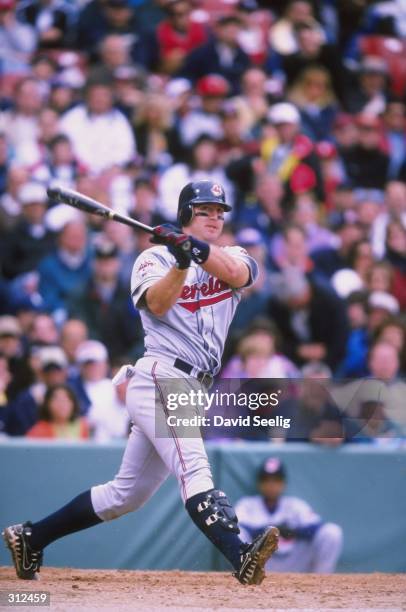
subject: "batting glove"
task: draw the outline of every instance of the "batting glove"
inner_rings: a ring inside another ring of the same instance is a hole
[[[189,235],[190,247],[190,255],[192,260],[198,264],[202,264],[206,262],[209,256],[210,252],[210,246],[205,242],[199,240]]]
[[[150,243],[165,245],[176,260],[176,267],[179,269],[187,269],[190,265],[191,261],[190,244],[189,237],[181,232],[174,226],[170,224],[163,224],[153,228],[154,233]]]

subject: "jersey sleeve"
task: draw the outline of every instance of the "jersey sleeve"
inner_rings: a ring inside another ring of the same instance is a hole
[[[259,272],[257,263],[255,259],[249,255],[247,251],[243,248],[239,246],[228,246],[224,248],[225,252],[231,256],[244,262],[248,266],[250,274],[249,282],[244,287],[249,287],[253,285],[257,281]]]
[[[314,524],[321,522],[321,517],[316,513],[314,511],[308,503],[301,499],[293,497],[287,498],[288,500],[289,498],[292,521],[293,525],[288,525],[293,528],[302,528]]]
[[[158,249],[156,248],[146,250],[141,253],[136,260],[133,267],[131,279],[131,294],[134,305],[136,308],[140,299],[146,290],[166,275],[173,264],[173,256],[167,250],[165,246]]]

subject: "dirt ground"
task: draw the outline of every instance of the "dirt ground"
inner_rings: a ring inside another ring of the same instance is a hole
[[[0,593],[8,590],[31,591],[50,591],[52,611],[67,611],[79,609],[83,612],[101,610],[127,611],[136,610],[156,612],[174,610],[197,612],[216,610],[227,612],[233,610],[292,610],[355,611],[376,610],[406,611],[406,574],[333,575],[325,576],[297,574],[274,574],[267,577],[261,586],[244,587],[227,573],[167,572],[153,571],[149,572],[121,570],[89,570],[42,568],[40,581],[24,582],[17,579],[12,569],[4,567],[0,569]],[[32,606],[24,606],[24,610],[34,610]],[[0,605],[1,611],[10,609]]]

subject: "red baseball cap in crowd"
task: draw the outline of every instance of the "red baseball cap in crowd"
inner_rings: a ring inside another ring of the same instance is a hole
[[[9,11],[14,9],[15,7],[16,1],[14,0],[0,0],[0,11]]]
[[[201,96],[224,97],[228,94],[230,88],[228,83],[226,79],[220,75],[214,74],[210,74],[203,77],[198,80],[196,86],[196,90],[197,94]]]

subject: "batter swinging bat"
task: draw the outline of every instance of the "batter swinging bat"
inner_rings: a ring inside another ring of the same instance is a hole
[[[54,185],[47,188],[47,193],[49,198],[54,201],[67,204],[88,213],[94,214],[104,218],[114,220],[132,227],[141,229],[153,235],[153,228],[129,217],[117,213],[102,203],[80,193],[70,189],[60,186]]]

